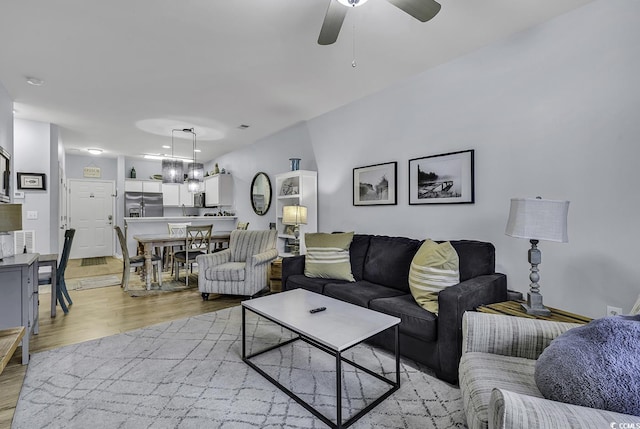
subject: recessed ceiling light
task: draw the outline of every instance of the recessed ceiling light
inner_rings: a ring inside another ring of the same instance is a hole
[[[195,149],[194,152],[200,153],[202,151],[199,149]]]
[[[26,82],[34,86],[42,86],[44,83],[45,82],[41,79],[33,77],[26,77]]]
[[[162,148],[166,149],[170,149],[172,147],[169,145],[163,145]]]
[[[103,149],[91,148],[86,150],[93,155],[99,155],[103,153]]]

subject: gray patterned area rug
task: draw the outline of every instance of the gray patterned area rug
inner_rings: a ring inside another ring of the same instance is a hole
[[[32,355],[11,428],[239,428],[323,428],[327,426],[241,361],[241,308],[232,308],[158,325]],[[459,390],[431,376],[427,369],[407,359],[401,362],[401,388],[354,424],[352,428],[464,428],[464,418]],[[335,359],[299,340],[290,344],[259,356],[253,359],[272,376],[331,417],[335,417]],[[369,403],[388,387],[369,375],[345,363],[343,382],[343,416],[350,416]],[[277,326],[247,311],[247,351],[263,349],[292,334]],[[354,361],[393,377],[394,359],[390,353],[365,345],[359,345],[351,350]]]

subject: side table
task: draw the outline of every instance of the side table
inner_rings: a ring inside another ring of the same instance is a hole
[[[271,293],[282,292],[282,258],[278,258],[272,262],[270,266],[269,279],[270,291]]]
[[[519,317],[552,321],[583,324],[589,323],[592,319],[588,317],[576,314],[550,307],[551,313],[549,316],[540,316],[527,314],[525,310],[520,306],[524,301],[517,300],[519,301],[508,301],[485,305],[479,306],[476,310],[479,312],[495,314],[500,314]]]

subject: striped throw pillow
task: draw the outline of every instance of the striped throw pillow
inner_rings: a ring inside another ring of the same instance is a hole
[[[415,255],[410,266],[409,277],[409,284],[412,295],[418,304],[425,309],[436,314],[438,313],[438,293],[447,287],[455,285],[460,282],[459,268],[459,259],[457,253],[450,242],[444,242],[439,244],[431,240],[425,240],[418,251]]]
[[[351,282],[355,281],[351,271],[350,257],[349,250],[353,237],[353,232],[347,233],[309,233],[305,234],[305,241],[306,249],[304,274],[308,277],[317,278],[337,279],[344,280]]]

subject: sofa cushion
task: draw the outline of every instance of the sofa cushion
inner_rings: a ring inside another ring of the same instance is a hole
[[[351,272],[351,268],[349,250],[353,237],[353,232],[346,233],[309,233],[305,234],[305,241],[307,252],[305,258],[305,265],[304,274],[308,277],[344,280],[353,282],[355,280]]]
[[[459,262],[458,256],[455,250],[449,242],[437,243],[431,240],[425,240],[415,255],[410,265],[409,278],[409,286],[414,299],[424,309],[437,314],[438,310],[438,293],[445,288],[460,283]]]
[[[344,283],[340,284],[332,283],[325,285],[324,290],[324,294],[331,297],[354,304],[367,308],[369,307],[369,302],[375,298],[396,296],[402,294],[400,291],[362,280],[354,283]]]
[[[433,313],[428,311],[417,305],[411,294],[403,294],[405,295],[387,298],[377,298],[370,301],[369,308],[381,312],[397,317],[401,319],[400,332],[418,339],[429,342],[433,342],[437,340],[437,316]]]
[[[554,339],[537,360],[535,371],[535,381],[546,399],[587,407],[640,416],[640,361],[637,348],[640,341],[640,315],[609,317],[595,320],[586,325],[571,329]]]
[[[305,276],[301,274],[296,274],[288,277],[287,280],[286,289],[289,290],[298,288],[302,288],[307,290],[321,294],[324,292],[324,286],[329,283],[333,282],[334,283],[341,281],[334,281],[329,279],[311,278]]]
[[[205,279],[213,281],[245,281],[245,273],[246,263],[242,262],[227,262],[205,270]]]
[[[396,289],[405,293],[410,293],[408,281],[410,263],[421,244],[421,241],[402,237],[372,236],[370,242],[368,251],[364,266],[363,279],[370,282]]]
[[[535,397],[543,397],[537,388],[534,378],[535,360],[480,352],[469,352],[463,354],[459,366],[459,384],[463,399],[463,405],[467,419],[468,429],[486,429],[488,425],[488,409],[493,388],[503,389]]]
[[[495,274],[495,247],[490,243],[471,240],[458,240],[450,242],[458,254],[459,260],[460,282],[483,275]]]
[[[363,279],[363,273],[366,256],[368,251],[371,235],[355,234],[352,241],[349,249],[351,265],[351,270],[355,280],[359,281]]]

